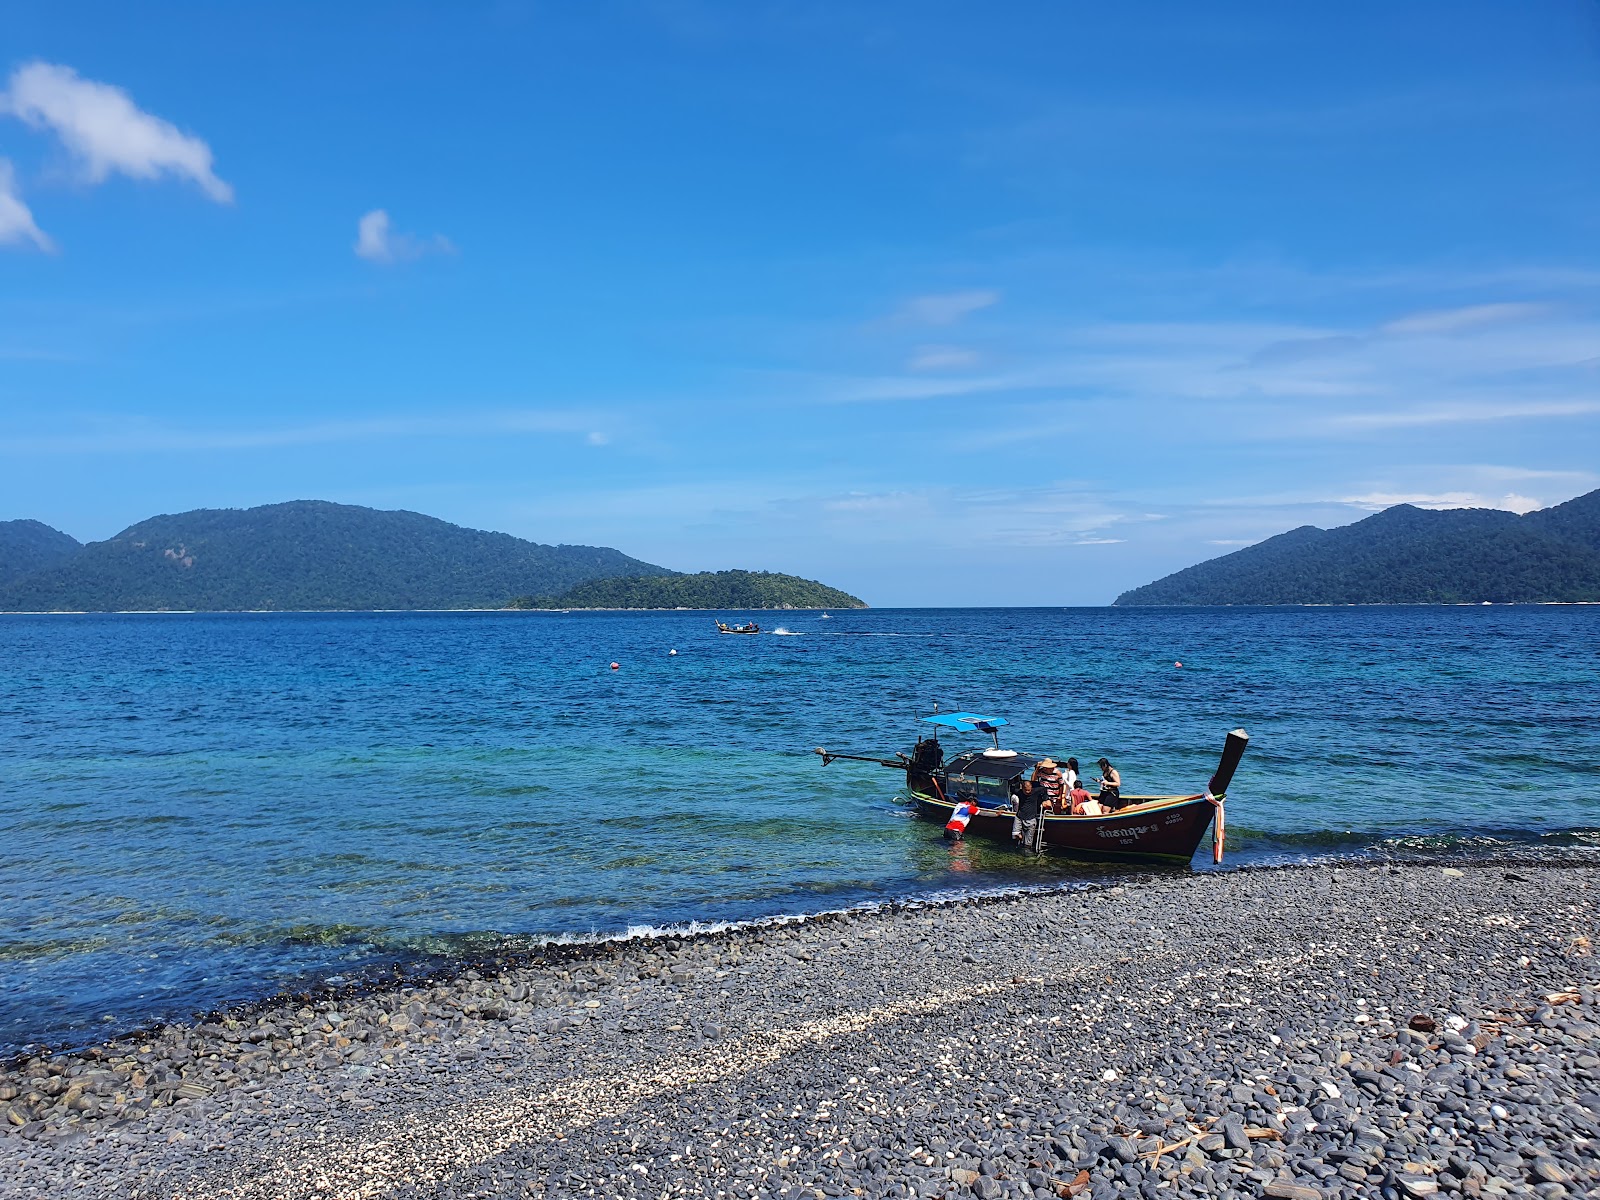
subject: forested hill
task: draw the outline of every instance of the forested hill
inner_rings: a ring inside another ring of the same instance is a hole
[[[386,511],[319,501],[297,501],[248,509],[205,509],[148,519],[103,542],[90,543],[65,560],[26,572],[0,587],[0,611],[32,611],[374,609],[499,608],[513,595],[564,591],[586,581],[609,576],[667,574],[667,570],[603,547],[542,545],[504,534],[469,529],[414,512]]]
[[[1352,524],[1325,530],[1306,525],[1236,552],[1185,569],[1119,596],[1116,605],[1186,605],[1569,602],[1600,601],[1600,494],[1600,489],[1557,506],[1524,515],[1485,509],[1427,510],[1400,504]]]
[[[559,596],[521,597],[511,603],[513,607],[559,609],[595,608],[606,609],[708,609],[732,611],[770,609],[844,609],[868,607],[861,599],[822,584],[787,574],[733,570],[717,572],[604,579],[585,583]]]
[[[13,520],[0,522],[0,588],[35,571],[66,561],[81,551],[81,544],[71,536],[35,520]]]

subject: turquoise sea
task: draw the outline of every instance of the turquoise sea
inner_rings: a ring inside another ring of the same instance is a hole
[[[1230,794],[1230,867],[1328,857],[1502,856],[1600,859],[1600,608],[894,610],[756,615],[786,632],[718,638],[709,613],[533,613],[5,616],[0,629],[0,1054],[36,1042],[77,1042],[374,969],[549,939],[806,912],[946,891],[1103,878],[1103,869],[1021,860],[1003,848],[951,847],[896,801],[902,776],[865,764],[821,765],[811,747],[878,753],[908,747],[932,703],[1006,715],[1010,745],[1117,762],[1129,792],[1200,789],[1230,728],[1246,726],[1253,740]]]

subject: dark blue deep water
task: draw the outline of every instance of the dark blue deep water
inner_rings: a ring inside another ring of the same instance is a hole
[[[0,1052],[31,1042],[80,1041],[400,960],[644,926],[746,919],[961,888],[1070,881],[1087,869],[974,846],[955,851],[895,802],[900,776],[866,765],[821,766],[810,747],[885,752],[908,746],[932,701],[1007,715],[1012,746],[1116,761],[1129,792],[1199,790],[1230,727],[1246,726],[1253,742],[1230,794],[1230,865],[1324,857],[1493,854],[1590,857],[1600,840],[1600,608],[914,610],[789,614],[777,622],[797,636],[716,637],[705,613],[0,616]]]

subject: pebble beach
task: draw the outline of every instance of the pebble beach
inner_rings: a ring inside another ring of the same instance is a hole
[[[1585,867],[1374,865],[1138,876],[1090,890],[1017,893],[565,948],[359,995],[291,998],[74,1052],[11,1062],[0,1074],[0,1194],[23,1197],[757,1197],[1366,1196],[1583,1196],[1600,1186],[1600,1027],[1595,870]]]

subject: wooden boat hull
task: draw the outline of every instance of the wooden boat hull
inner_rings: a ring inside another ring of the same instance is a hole
[[[1098,816],[1045,815],[1042,843],[1063,856],[1093,860],[1146,861],[1188,865],[1212,821],[1214,809],[1202,794],[1193,796],[1129,797],[1137,803],[1115,813]],[[971,819],[963,836],[1012,843],[1013,813],[1006,811],[983,810]],[[917,790],[912,793],[920,816],[944,826],[953,814],[955,803]]]

